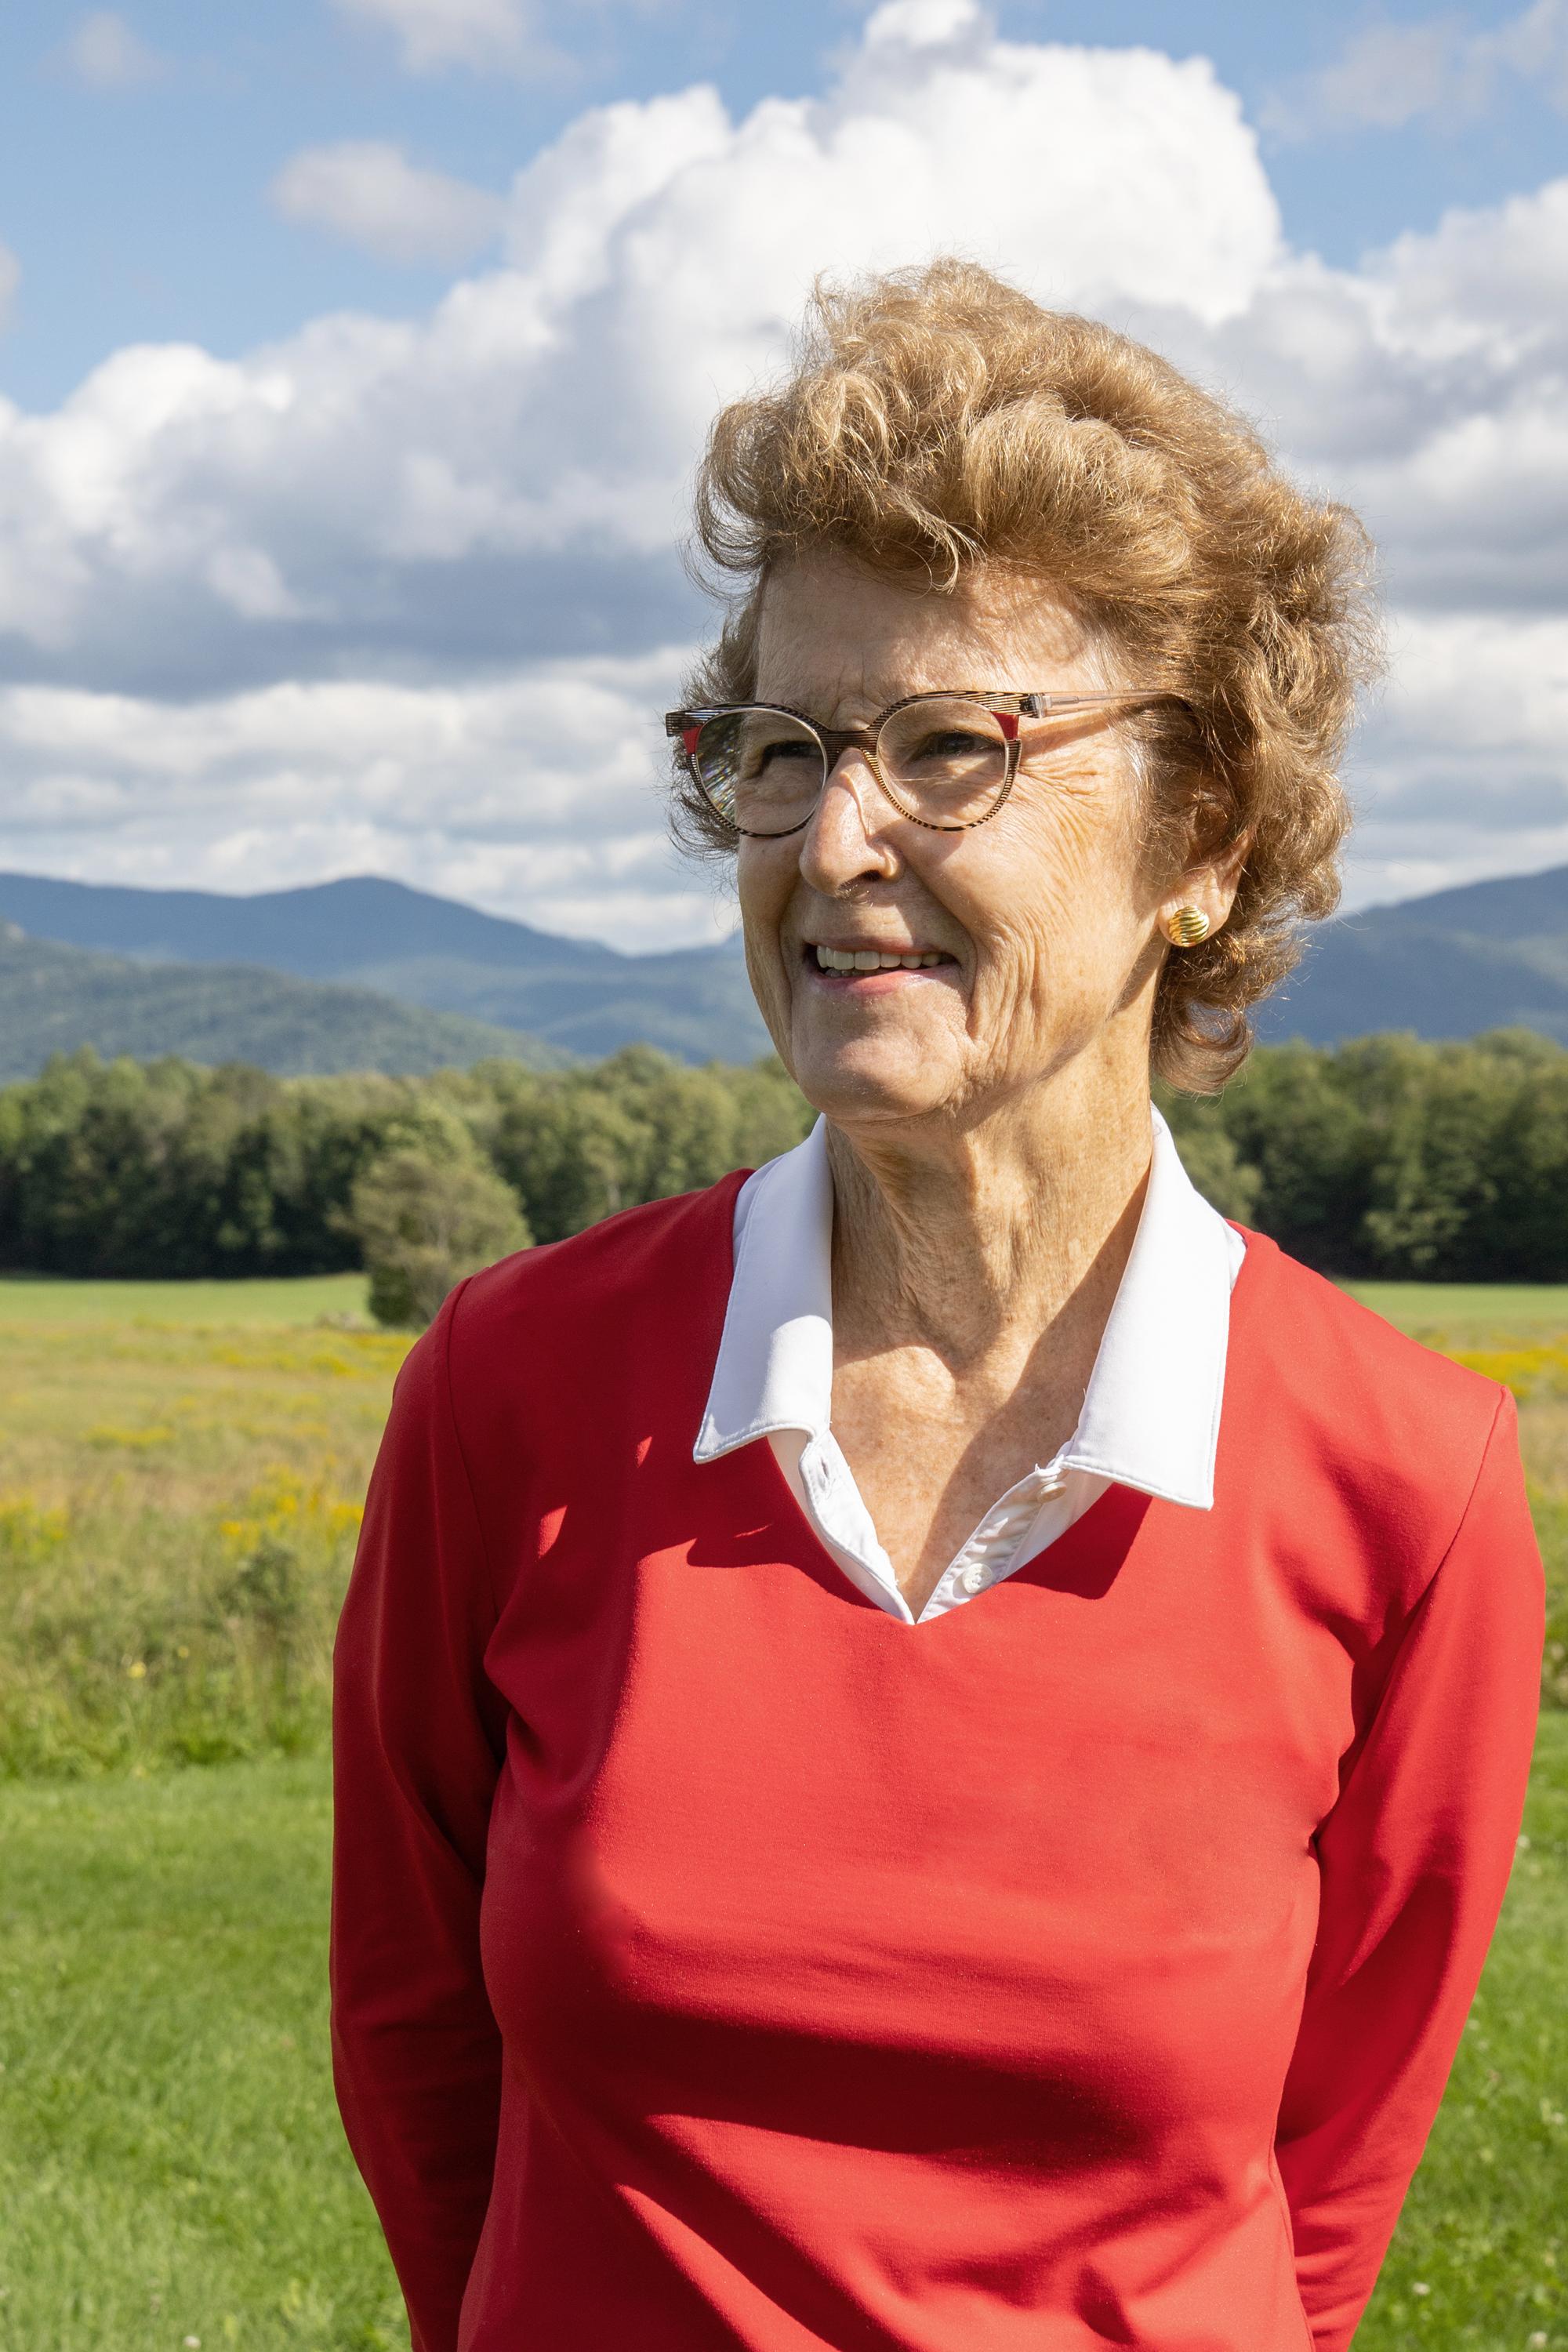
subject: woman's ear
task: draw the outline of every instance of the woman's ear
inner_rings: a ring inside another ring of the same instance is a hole
[[[1156,916],[1161,932],[1175,946],[1191,946],[1222,929],[1228,918],[1239,887],[1248,845],[1247,839],[1227,846],[1224,852],[1191,866],[1162,901]]]

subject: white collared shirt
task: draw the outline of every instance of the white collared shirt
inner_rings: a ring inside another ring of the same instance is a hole
[[[1077,1428],[1065,1445],[998,1497],[948,1566],[920,1615],[925,1623],[1012,1574],[1068,1529],[1112,1483],[1200,1510],[1211,1507],[1233,1286],[1245,1255],[1245,1242],[1192,1187],[1165,1122],[1155,1111],[1151,1171],[1136,1235],[1096,1358]],[[796,1500],[828,1553],[861,1593],[906,1624],[916,1622],[830,1425],[833,1364],[831,1255],[834,1196],[824,1118],[799,1146],[754,1171],[738,1193],[734,1217],[734,1270],[721,1343],[693,1458],[700,1464],[766,1435]]]

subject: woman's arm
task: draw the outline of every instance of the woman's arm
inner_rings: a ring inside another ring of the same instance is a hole
[[[1298,2279],[1318,2352],[1344,2352],[1364,2307],[1441,2098],[1500,1909],[1519,1832],[1537,1709],[1544,1617],[1542,1568],[1524,1494],[1512,1398],[1503,1393],[1464,1518],[1437,1572],[1404,1624],[1371,1726],[1336,1806],[1319,1832],[1321,1913],[1300,2032],[1282,2099],[1277,2149],[1294,2222]]]
[[[449,1398],[447,1354],[458,1291],[405,1362],[375,1468],[333,1660],[335,1811],[331,1964],[333,2064],[344,2128],[379,2214],[409,2309],[414,2352],[454,2352],[460,2305],[489,2196],[500,2096],[500,2051],[479,1965],[479,1920],[489,1810],[504,1745],[504,1708],[480,1662],[498,1609]]]

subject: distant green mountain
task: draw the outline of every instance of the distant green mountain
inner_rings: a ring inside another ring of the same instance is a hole
[[[389,956],[353,968],[354,981],[400,999],[526,1030],[556,1046],[590,1059],[607,1055],[628,1043],[647,1042],[687,1061],[749,1062],[770,1050],[770,1040],[754,1003],[741,957],[733,951],[704,949],[632,958],[605,950],[601,966],[505,968],[455,958]]]
[[[1319,929],[1299,971],[1280,995],[1263,1009],[1258,1033],[1268,1042],[1297,1036],[1325,1045],[1379,1030],[1410,1030],[1426,1038],[1462,1038],[1499,1027],[1525,1026],[1568,1045],[1568,866],[1538,874],[1489,880],[1341,918]]]
[[[0,873],[0,912],[35,937],[166,966],[231,967],[239,960],[308,982],[378,993],[378,1000],[446,1017],[487,1041],[462,1055],[549,1046],[593,1059],[640,1040],[689,1060],[752,1060],[768,1046],[737,943],[631,956],[597,942],[566,939],[374,877],[353,877],[311,887],[238,898],[196,891],[151,891]],[[1261,1035],[1330,1043],[1379,1030],[1406,1029],[1426,1037],[1465,1037],[1496,1026],[1525,1025],[1568,1043],[1568,866],[1545,873],[1479,883],[1343,918],[1320,929],[1286,992],[1262,1010]],[[317,1047],[332,1057],[297,1066],[363,1066],[362,1047],[327,1048],[324,1008]],[[458,1056],[456,1028],[427,1032],[429,1061],[399,1063],[410,1068]],[[415,1051],[408,1044],[387,1040],[385,1052]],[[145,1051],[175,1050],[160,1036]]]
[[[600,943],[559,937],[378,877],[358,877],[305,888],[238,897],[195,891],[154,891],[0,873],[0,911],[34,936],[142,959],[205,963],[245,961],[313,980],[331,980],[375,990],[405,1003],[526,1033],[576,1055],[597,1058],[633,1042],[648,1042],[687,1060],[749,1061],[768,1050],[769,1040],[752,997],[738,948],[729,945],[629,956]]]
[[[153,964],[27,937],[15,922],[0,921],[0,1082],[34,1075],[52,1053],[89,1045],[107,1058],[124,1055],[142,1060],[174,1054],[208,1064],[242,1060],[286,1076],[372,1070],[409,1075],[502,1055],[540,1066],[557,1066],[569,1057],[514,1031],[462,1016],[408,1006],[364,989],[318,982],[240,964]]]

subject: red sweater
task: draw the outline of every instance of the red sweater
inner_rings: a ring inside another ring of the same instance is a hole
[[[699,1467],[691,1459],[730,1282],[733,1179],[510,1260],[455,1293],[400,1377],[338,1642],[333,2033],[341,2106],[405,2290],[419,2352],[1071,2352],[1109,2344],[1167,2352],[1332,2352],[1350,2341],[1439,2100],[1505,1885],[1521,1809],[1537,1686],[1543,1598],[1507,1392],[1419,1349],[1255,1235],[1237,1286],[1214,1511],[1205,1514],[1113,1488],[1059,1542],[973,1603],[911,1629],[861,1598],[816,1542],[764,1440]]]

